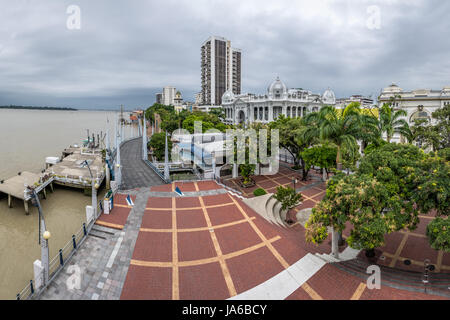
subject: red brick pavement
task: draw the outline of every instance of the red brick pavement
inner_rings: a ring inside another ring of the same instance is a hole
[[[213,196],[176,198],[149,198],[130,266],[122,293],[121,299],[225,299],[250,289],[269,279],[296,262],[309,252],[316,253],[329,253],[331,239],[327,239],[320,247],[305,242],[304,230],[298,223],[288,228],[280,228],[269,223],[247,206],[243,201],[228,194],[221,194]],[[326,265],[287,299],[434,299],[438,297],[383,286],[381,290],[367,290],[361,279],[330,265]],[[406,241],[400,251],[398,243],[402,241],[404,234],[396,233],[388,236],[390,240],[382,250],[395,253],[400,252],[397,262],[401,260],[401,255],[411,254],[424,246],[419,237],[414,237],[410,244]],[[323,197],[324,184],[304,193],[307,198],[300,207],[314,206]],[[182,191],[191,190],[212,190],[218,186],[213,182],[204,184],[184,183]],[[448,256],[441,256],[441,266],[448,262]],[[394,259],[386,256],[385,263],[390,264]],[[417,231],[418,234],[424,230],[422,224]],[[344,234],[348,236],[350,231],[348,227]],[[172,190],[173,186],[165,187]]]
[[[114,197],[114,204],[113,208],[109,214],[101,214],[95,223],[95,224],[121,230],[123,229],[125,225],[132,207],[127,204],[126,200],[127,194],[116,194]],[[130,196],[134,203],[136,198],[135,196]]]

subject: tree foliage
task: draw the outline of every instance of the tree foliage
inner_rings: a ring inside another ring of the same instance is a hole
[[[338,170],[342,170],[342,149],[344,148],[352,155],[358,151],[357,139],[368,139],[376,133],[376,119],[372,116],[361,113],[360,103],[350,103],[345,109],[341,110],[331,106],[324,106],[319,112],[311,113],[306,116],[305,120],[308,125],[308,129],[304,133],[307,138],[316,137],[323,141],[328,141],[336,145],[337,149],[336,166]]]
[[[158,161],[164,161],[165,159],[165,133],[156,133],[152,135],[148,145],[153,151],[153,156],[155,156]],[[168,143],[169,161],[170,159],[170,155],[172,148],[172,142],[170,138],[168,138]]]
[[[302,199],[302,197],[301,193],[297,193],[294,189],[288,186],[288,187],[279,186],[277,189],[276,193],[274,194],[274,198],[281,203],[281,208],[283,211],[292,209],[299,205]]]
[[[435,209],[438,217],[450,215],[449,209],[450,197],[450,165],[448,161],[438,155],[428,155],[416,146],[410,145],[387,144],[365,156],[361,161],[359,168],[355,174],[346,177],[340,173],[328,181],[326,196],[313,211],[307,226],[307,239],[312,242],[319,243],[325,239],[328,235],[326,228],[332,226],[341,232],[345,227],[345,223],[350,222],[353,227],[348,243],[354,248],[361,249],[371,249],[383,245],[385,234],[405,229],[414,230],[419,222],[419,214],[427,214]],[[443,237],[449,234],[439,235],[439,240],[430,239],[430,243],[437,247],[446,241]],[[446,250],[445,244],[440,249]]]
[[[330,168],[334,168],[336,166],[337,148],[334,146],[327,144],[321,144],[323,145],[314,146],[303,151],[301,155],[304,160],[307,167],[316,166],[322,168],[328,172]]]

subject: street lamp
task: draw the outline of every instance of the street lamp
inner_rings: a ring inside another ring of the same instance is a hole
[[[44,275],[43,280],[43,286],[48,285],[49,277],[49,256],[48,241],[51,236],[50,232],[46,228],[45,221],[38,195],[34,189],[31,189],[32,205],[37,207],[39,215],[38,214],[39,224],[39,239],[38,241],[41,247],[41,261]]]
[[[91,178],[91,184],[92,192],[91,190],[92,198],[92,205],[94,213],[94,217],[97,217],[97,189],[100,187],[98,183],[97,184],[97,179],[94,179],[93,175],[88,162],[86,159],[84,162],[88,168]]]
[[[293,187],[294,185],[294,189],[296,192],[296,183],[298,182],[296,178],[294,177],[292,177]]]

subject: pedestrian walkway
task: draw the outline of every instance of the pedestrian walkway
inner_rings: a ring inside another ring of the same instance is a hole
[[[166,183],[142,160],[142,137],[125,142],[122,144],[121,149],[122,179],[122,184],[120,188],[122,190],[129,190],[142,187],[147,187],[159,185]]]
[[[213,181],[176,183],[126,191],[131,197],[135,196],[134,204],[122,231],[103,227],[105,237],[98,237],[99,231],[89,236],[83,245],[50,286],[39,298],[44,299],[174,299],[188,300],[239,299],[392,299],[400,298],[439,299],[443,297],[407,289],[403,290],[382,284],[381,290],[368,290],[364,279],[340,269],[316,253],[330,253],[330,245],[328,241],[317,247],[305,241],[305,230],[299,223],[289,228],[278,228],[268,222],[247,206],[242,200],[227,192]],[[74,268],[80,268],[81,283],[79,288],[73,288],[69,285],[73,280]],[[182,191],[182,197],[175,192],[177,187]]]

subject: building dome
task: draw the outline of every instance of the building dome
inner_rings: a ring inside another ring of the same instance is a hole
[[[389,87],[383,89],[383,92],[386,93],[398,93],[404,91],[401,88],[396,85],[397,84],[392,83]]]
[[[235,97],[232,91],[230,90],[229,90],[225,92],[222,97],[222,103],[230,103],[234,101]]]
[[[329,104],[335,104],[336,102],[336,98],[334,92],[329,88],[323,93],[322,100],[323,102]]]
[[[269,97],[277,97],[281,98],[283,94],[284,95],[287,94],[287,88],[285,84],[277,77],[277,79],[269,86],[268,91]]]

